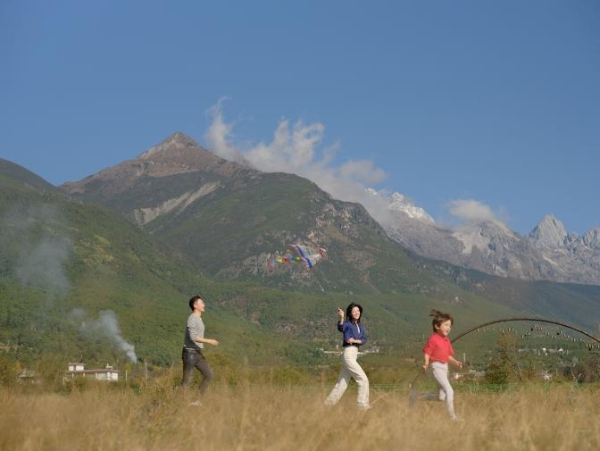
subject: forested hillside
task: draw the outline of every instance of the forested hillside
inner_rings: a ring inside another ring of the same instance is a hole
[[[419,355],[423,335],[429,332],[428,310],[436,308],[453,312],[457,328],[463,330],[487,320],[526,314],[565,320],[593,331],[598,323],[593,315],[600,297],[593,287],[519,282],[498,278],[420,258],[396,246],[388,246],[368,217],[343,215],[342,229],[323,228],[335,234],[326,260],[311,272],[302,269],[275,274],[275,279],[265,280],[266,276],[217,278],[202,275],[194,258],[204,247],[185,254],[183,244],[176,247],[107,208],[72,200],[46,183],[29,183],[37,177],[23,170],[5,166],[0,176],[0,326],[1,358],[26,365],[50,357],[62,362],[83,361],[89,364],[134,364],[141,361],[161,366],[178,364],[184,325],[189,312],[187,299],[198,292],[207,300],[207,335],[217,337],[222,345],[209,351],[218,365],[287,365],[332,363],[322,350],[335,349],[340,339],[334,327],[336,309],[356,300],[365,306],[364,323],[369,331],[369,345],[392,363],[401,357]],[[211,252],[222,250],[223,267],[236,258],[234,242],[252,242],[252,237],[237,236],[234,227],[228,246],[218,240],[227,238],[208,212],[237,198],[238,204],[251,203],[254,197],[240,198],[241,190],[205,205],[202,233],[212,233]],[[222,207],[219,218],[230,218],[247,210]],[[297,281],[299,277],[319,281],[317,290]],[[306,233],[301,219],[294,218],[298,235]],[[358,213],[353,206],[334,207]],[[352,268],[344,262],[355,257]],[[235,223],[247,222],[242,214]],[[262,205],[276,205],[273,200]],[[299,178],[292,179],[303,187]]]

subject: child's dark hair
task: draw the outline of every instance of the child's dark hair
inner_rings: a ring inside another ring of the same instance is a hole
[[[346,316],[347,320],[352,321],[353,319],[351,316],[352,309],[357,306],[361,314],[357,322],[360,323],[360,320],[362,316],[363,309],[361,305],[357,303],[353,302],[347,307],[346,312]]]
[[[449,320],[451,321],[451,324],[453,324],[453,317],[448,313],[444,313],[434,309],[432,309],[429,315],[429,316],[433,317],[432,324],[433,332],[436,332],[438,327],[439,328],[441,324]]]
[[[194,305],[197,300],[201,299],[201,296],[197,295],[194,295],[189,301],[189,306],[192,311],[194,311]]]

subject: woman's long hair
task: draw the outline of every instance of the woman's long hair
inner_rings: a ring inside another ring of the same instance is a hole
[[[352,309],[357,306],[360,312],[360,316],[358,320],[357,319],[357,323],[360,323],[360,320],[362,317],[363,308],[360,304],[353,302],[347,307],[346,312],[346,317],[348,321],[352,322],[353,320],[352,316],[351,315]]]

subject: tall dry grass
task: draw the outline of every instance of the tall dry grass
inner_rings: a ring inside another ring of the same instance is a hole
[[[462,420],[455,424],[449,420],[442,403],[421,401],[409,408],[406,392],[371,390],[372,409],[364,413],[358,412],[355,403],[356,390],[350,389],[335,408],[324,408],[322,402],[331,386],[289,387],[261,386],[240,384],[234,388],[224,385],[213,385],[200,406],[189,406],[190,396],[167,384],[144,387],[139,394],[126,387],[108,389],[101,385],[63,394],[0,389],[0,449],[29,451],[56,450],[161,450],[329,450],[333,451],[366,450],[546,450],[600,450],[600,424],[594,416],[600,411],[598,391],[558,385],[554,387],[524,386],[507,393],[456,393],[456,409]]]

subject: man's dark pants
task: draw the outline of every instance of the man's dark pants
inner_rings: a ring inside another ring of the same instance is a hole
[[[194,368],[201,372],[203,377],[199,387],[199,390],[201,394],[205,393],[209,384],[213,377],[213,373],[202,353],[201,350],[195,350],[187,348],[183,348],[182,352],[183,372],[182,386],[185,387],[189,386],[192,382]]]

